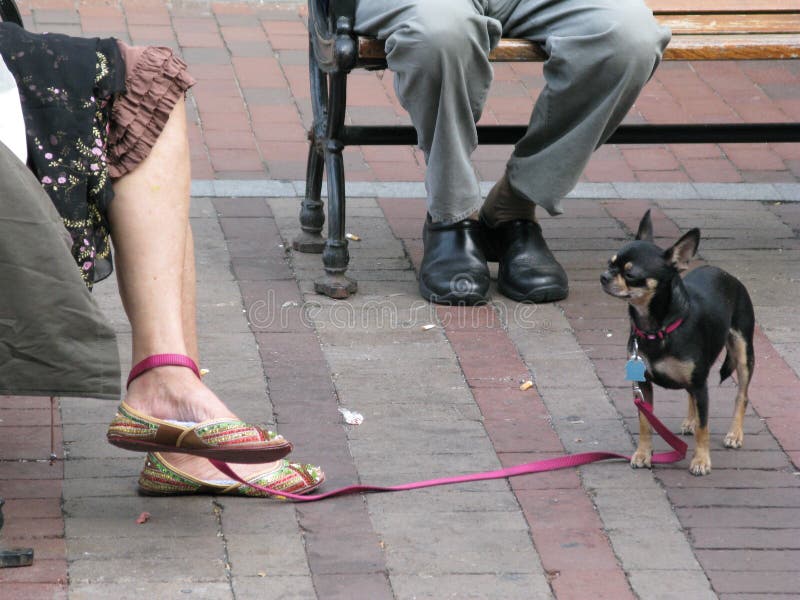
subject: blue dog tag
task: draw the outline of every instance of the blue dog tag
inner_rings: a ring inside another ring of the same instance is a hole
[[[645,373],[646,369],[645,364],[638,356],[627,361],[626,366],[626,372],[625,379],[629,381],[641,382],[645,381]]]

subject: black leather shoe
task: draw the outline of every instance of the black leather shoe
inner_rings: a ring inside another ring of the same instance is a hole
[[[568,291],[568,279],[565,271],[551,253],[542,235],[541,227],[534,221],[520,219],[501,223],[494,227],[490,227],[483,221],[486,244],[485,251],[488,260],[499,261],[498,282],[498,290],[504,295],[519,302],[552,302],[566,298]]]
[[[484,242],[482,224],[473,220],[463,220],[454,224],[444,225],[432,223],[428,215],[423,230],[424,253],[420,269],[419,287],[422,297],[434,303],[447,304],[474,305],[487,302],[490,283],[490,274],[482,248]]]

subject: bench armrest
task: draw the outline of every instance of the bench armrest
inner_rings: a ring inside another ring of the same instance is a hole
[[[310,46],[316,60],[316,65],[324,72],[348,71],[354,66],[357,54],[357,45],[353,29],[355,10],[355,0],[309,0],[309,26]]]
[[[354,21],[355,15],[355,8],[356,0],[322,0],[323,3],[331,5],[330,6],[335,19],[342,17],[346,17]]]
[[[21,16],[14,0],[0,0],[0,19],[4,22],[9,22],[14,23],[22,27],[23,25]]]

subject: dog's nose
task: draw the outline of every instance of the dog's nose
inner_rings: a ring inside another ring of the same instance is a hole
[[[602,273],[600,278],[601,282],[602,285],[606,285],[611,281],[611,277],[609,273],[607,271]]]

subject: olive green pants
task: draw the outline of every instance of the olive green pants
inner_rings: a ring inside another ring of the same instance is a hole
[[[70,396],[120,399],[120,366],[115,333],[86,288],[66,240],[69,236],[57,211],[37,180],[28,168],[0,141],[0,395]]]

